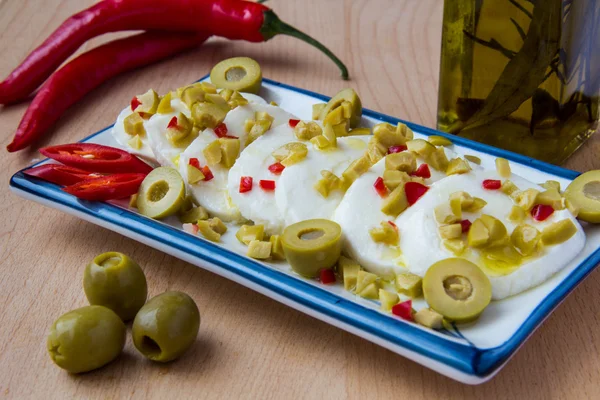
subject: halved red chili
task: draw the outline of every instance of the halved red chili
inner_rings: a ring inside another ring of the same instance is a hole
[[[240,179],[239,193],[243,193],[248,192],[252,190],[253,181],[252,177],[246,176],[242,176]]]
[[[289,126],[293,128],[297,127],[296,126],[300,121],[299,119],[289,119]]]
[[[428,187],[417,182],[407,182],[405,185],[405,192],[409,205],[412,205],[430,189]]]
[[[89,179],[63,188],[62,190],[81,199],[95,201],[102,201],[119,199],[128,197],[138,192],[139,187],[147,174],[135,173],[126,173],[124,174],[116,174]]]
[[[532,208],[531,213],[533,219],[539,222],[543,221],[550,217],[553,213],[554,212],[554,208],[552,206],[540,204],[537,204]]]
[[[285,168],[285,166],[278,162],[276,162],[268,167],[268,170],[275,175],[280,175]]]
[[[71,185],[89,179],[101,176],[100,174],[95,173],[76,168],[58,164],[46,164],[23,171],[26,175],[33,176],[55,184],[66,186]]]
[[[373,185],[376,191],[380,197],[384,197],[388,195],[388,190],[384,183],[383,179],[380,177],[378,177]]]
[[[500,180],[487,179],[482,182],[482,184],[483,188],[489,190],[496,190],[501,188],[501,184],[502,185]]]
[[[204,175],[205,176],[204,181],[209,181],[213,179],[214,177],[214,176],[208,165],[203,166],[205,167],[200,168],[200,169]]]
[[[398,316],[403,319],[409,321],[413,321],[412,310],[412,300],[407,300],[405,301],[400,303],[393,306],[391,310],[393,314]]]
[[[431,177],[431,173],[429,167],[427,166],[429,165],[424,163],[419,166],[412,174],[411,172],[411,176],[415,176],[427,179]]]
[[[321,283],[326,284],[334,283],[336,280],[333,270],[329,269],[322,269],[320,272],[320,279]]]
[[[406,145],[398,145],[396,146],[390,146],[388,149],[388,154],[391,154],[400,152],[405,151],[408,149]]]
[[[275,181],[271,180],[260,180],[259,182],[259,186],[265,191],[274,191],[276,187]]]
[[[140,173],[147,174],[154,168],[127,152],[120,149],[102,145],[89,143],[73,143],[47,147],[39,150],[45,156],[60,162],[66,165],[94,172],[109,173]]]

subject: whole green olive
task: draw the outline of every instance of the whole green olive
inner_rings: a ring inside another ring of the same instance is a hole
[[[59,317],[53,324],[47,340],[47,347],[50,357],[56,365],[72,373],[78,373],[90,371],[103,366],[112,361],[121,353],[125,343],[126,328],[121,319],[111,310],[102,306],[91,305],[74,310]]]
[[[147,283],[144,273],[137,263],[124,254],[116,252],[106,252],[95,257],[91,263],[86,266],[83,281],[84,291],[88,300],[91,305],[100,305],[110,308],[124,321],[132,320],[147,299]]]
[[[200,314],[198,308],[193,299],[184,293],[176,291],[168,291],[149,300],[140,310],[134,320],[132,328],[132,336],[134,345],[143,355],[152,360],[162,362],[167,362],[175,359],[182,355],[194,342],[198,334],[200,323]]]

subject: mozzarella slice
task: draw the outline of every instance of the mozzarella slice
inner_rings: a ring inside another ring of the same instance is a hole
[[[173,112],[166,114],[154,114],[145,124],[146,132],[149,144],[156,159],[162,165],[177,168],[177,164],[178,156],[184,151],[186,146],[175,146],[167,139],[166,135],[167,127],[172,118],[177,116],[181,111],[186,117],[191,118],[191,112],[181,100],[177,99],[172,99],[171,104]]]

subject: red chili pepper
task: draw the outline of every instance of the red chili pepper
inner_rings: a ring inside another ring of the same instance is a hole
[[[389,225],[390,224],[397,232],[398,228],[397,225],[392,221],[387,221]]]
[[[18,151],[30,145],[44,134],[72,105],[77,103],[88,93],[98,86],[116,75],[150,64],[199,45],[210,35],[204,34],[192,35],[188,33],[149,32],[111,42],[87,52],[74,59],[52,75],[39,90],[23,117],[12,141],[6,148],[11,152]],[[6,81],[0,85],[0,103],[10,94],[5,87]],[[29,72],[23,70],[15,79],[19,80],[26,79]]]
[[[203,166],[205,167],[200,168],[205,177],[203,180],[208,182],[214,178],[214,176],[208,165]]]
[[[400,152],[405,151],[408,149],[407,146],[403,145],[399,145],[395,146],[390,146],[388,149],[388,154],[391,154]]]
[[[417,182],[407,182],[405,185],[405,192],[409,205],[412,205],[430,189],[428,187]]]
[[[285,166],[278,162],[276,162],[268,167],[268,170],[275,175],[280,175],[283,171],[285,168]]]
[[[125,173],[123,174],[116,174],[94,178],[80,182],[70,186],[64,187],[62,190],[81,199],[95,201],[102,201],[119,199],[128,197],[138,192],[139,187],[144,179],[146,175],[139,173]]]
[[[133,97],[132,101],[131,99],[130,107],[132,111],[132,112],[136,110],[142,103],[137,97]]]
[[[274,191],[276,187],[275,181],[271,180],[260,180],[259,182],[259,186],[265,191]]]
[[[344,79],[348,78],[347,68],[334,54],[317,41],[279,19],[275,13],[264,5],[253,2],[236,0],[104,0],[68,18],[0,84],[0,103],[4,104],[26,98],[32,92],[81,46],[91,38],[110,32],[129,30],[153,30],[207,33],[234,40],[244,40],[252,42],[264,42],[279,34],[292,36],[304,41],[319,49],[337,64]],[[104,59],[102,63],[110,66],[111,61]],[[89,72],[101,67],[96,65]]]
[[[465,219],[460,222],[462,231],[464,233],[468,232],[472,224],[470,220]]]
[[[541,222],[545,220],[550,217],[553,213],[554,212],[554,208],[552,206],[539,204],[533,207],[531,211],[531,214],[534,220]]]
[[[501,181],[499,180],[487,179],[483,181],[482,185],[484,189],[491,190],[496,190],[501,188]]]
[[[321,283],[326,284],[328,284],[335,283],[336,279],[333,270],[329,269],[324,269],[320,270],[320,279]]]
[[[190,158],[188,164],[198,169],[199,170],[201,170],[200,164],[198,159],[196,158]]]
[[[405,301],[397,304],[393,306],[391,311],[394,315],[398,316],[403,319],[409,321],[413,321],[412,310],[412,300],[407,300]]]
[[[289,119],[289,125],[291,128],[295,128],[296,126],[300,121],[299,119]]]
[[[112,147],[89,143],[74,143],[48,147],[40,149],[40,153],[47,157],[60,162],[66,165],[94,172],[111,173],[132,173],[134,172],[146,174],[150,172],[153,168],[136,157],[125,151]]]
[[[174,129],[178,128],[178,120],[176,116],[172,117],[167,126],[167,129]]]
[[[215,134],[220,138],[226,137],[228,132],[228,130],[226,124],[221,122],[221,123],[218,124],[214,129]]]
[[[431,173],[428,164],[421,164],[417,169],[417,170],[412,173],[411,176],[415,176],[427,179],[431,177]]]
[[[380,177],[378,177],[373,185],[376,191],[380,197],[384,197],[388,195],[388,190],[384,183],[383,179]]]
[[[244,176],[240,178],[240,180],[239,193],[243,193],[248,192],[252,190],[253,181],[252,177],[246,176]]]
[[[52,183],[64,186],[71,185],[89,179],[99,177],[100,175],[95,173],[64,165],[58,164],[45,164],[22,171],[27,175],[36,177]]]

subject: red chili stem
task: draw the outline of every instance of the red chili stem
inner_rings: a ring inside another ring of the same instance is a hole
[[[204,34],[198,35],[157,32],[149,32],[108,43],[83,54],[70,62],[53,74],[36,95],[23,117],[12,142],[7,147],[8,151],[12,152],[20,150],[30,145],[42,136],[63,114],[70,107],[79,101],[89,92],[107,80],[122,73],[163,59],[183,51],[197,46],[207,39],[208,35]],[[0,83],[0,97],[3,90]]]

